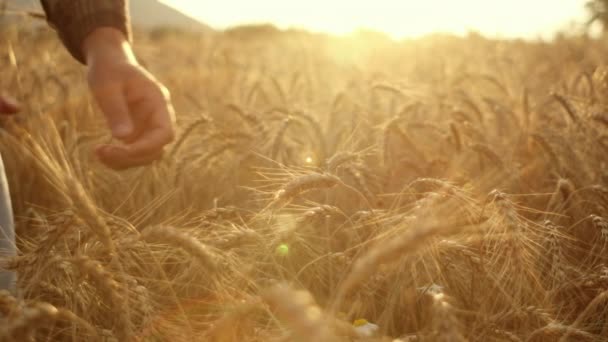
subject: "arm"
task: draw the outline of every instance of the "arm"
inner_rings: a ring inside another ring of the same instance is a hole
[[[100,27],[111,27],[119,31],[129,40],[130,38],[130,29],[128,13],[125,0],[41,0],[42,5],[46,13],[50,25],[56,29],[69,52],[80,62],[85,63],[85,57],[82,50],[82,45],[86,37],[96,29]]]
[[[146,164],[158,159],[162,156],[164,146],[173,140],[174,134],[173,130],[174,114],[168,90],[139,64],[133,52],[129,39],[129,28],[124,0],[42,0],[50,22],[58,31],[64,43],[73,56],[88,67],[88,81],[90,89],[106,119],[113,136],[123,143],[97,146],[96,154],[103,163],[115,169],[122,169]]]

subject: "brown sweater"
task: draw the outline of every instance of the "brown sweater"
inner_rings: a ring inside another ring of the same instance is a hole
[[[49,22],[58,32],[60,37],[70,53],[81,63],[86,63],[84,55],[82,51],[82,44],[87,35],[99,27],[113,27],[123,32],[129,40],[131,36],[128,11],[127,6],[128,0],[41,0]]]

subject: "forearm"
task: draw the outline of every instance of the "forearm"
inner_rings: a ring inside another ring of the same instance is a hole
[[[87,63],[87,57],[84,46],[87,38],[95,31],[101,28],[110,28],[123,35],[123,39],[126,41],[130,40],[130,27],[128,17],[127,4],[127,0],[41,0],[49,22],[58,32],[60,37],[71,54],[78,60],[83,63]]]

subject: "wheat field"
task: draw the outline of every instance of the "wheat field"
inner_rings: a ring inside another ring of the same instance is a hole
[[[20,116],[2,119],[0,151],[6,163],[17,223],[19,256],[3,264],[19,273],[19,299],[0,292],[0,340],[15,341],[608,341],[608,136],[608,68],[602,65],[608,52],[607,42],[583,37],[560,37],[552,43],[490,40],[474,34],[461,38],[438,35],[415,41],[395,42],[367,31],[344,39],[296,31],[280,32],[268,27],[241,28],[213,34],[197,35],[161,30],[136,33],[136,50],[142,62],[170,89],[177,112],[177,138],[160,161],[146,167],[117,173],[102,166],[90,152],[95,144],[111,138],[85,86],[85,69],[72,61],[49,29],[30,31],[17,28],[1,32],[0,89],[9,90],[24,103]]]

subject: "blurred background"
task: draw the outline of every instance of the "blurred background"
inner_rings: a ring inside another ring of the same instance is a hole
[[[287,2],[278,0],[247,1],[239,0],[211,1],[171,0],[130,0],[134,24],[142,27],[171,26],[198,30],[208,26],[214,29],[224,29],[236,26],[268,23],[283,29],[294,28],[333,34],[347,34],[360,29],[382,32],[394,38],[414,38],[437,32],[464,35],[470,32],[477,32],[489,37],[507,38],[550,39],[558,32],[587,30],[590,12],[601,12],[606,9],[607,1],[595,0],[560,0],[558,6],[555,1],[547,0],[528,1],[524,0],[498,1],[470,0],[457,1],[439,0],[414,1],[386,0],[362,0],[355,2],[343,0],[327,1],[316,0]],[[11,10],[38,10],[38,0],[7,0],[4,6]],[[600,25],[596,24],[590,28],[595,35],[601,31]]]

